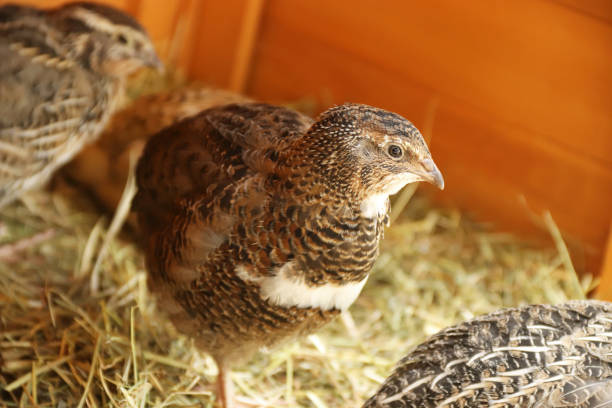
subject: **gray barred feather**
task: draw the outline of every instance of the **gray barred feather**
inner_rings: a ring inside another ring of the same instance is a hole
[[[533,305],[520,308],[503,310],[445,329],[418,346],[399,362],[392,375],[387,378],[377,393],[365,403],[364,408],[469,408],[484,407],[507,408],[515,407],[532,408],[596,408],[612,407],[612,303],[596,301],[573,301],[558,305]]]
[[[60,8],[46,11],[23,6],[7,5],[0,7],[0,208],[24,192],[44,184],[56,169],[65,163],[100,134],[114,109],[123,89],[123,78],[136,67],[148,65],[156,61],[155,52],[143,29],[130,17],[113,8],[87,3],[72,3]],[[120,47],[112,29],[135,37],[144,42],[143,47]],[[115,60],[118,64],[133,59],[133,66],[110,65]],[[98,26],[103,28],[102,32],[96,31]]]

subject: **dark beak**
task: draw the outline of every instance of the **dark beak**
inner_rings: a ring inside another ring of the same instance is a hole
[[[445,185],[444,180],[442,174],[435,164],[432,159],[428,158],[423,161],[422,164],[424,172],[419,174],[423,179],[423,180],[432,184],[436,186],[443,191]]]

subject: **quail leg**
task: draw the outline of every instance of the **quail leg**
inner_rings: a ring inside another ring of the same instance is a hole
[[[230,375],[230,372],[227,367],[223,362],[218,361],[217,363],[219,374],[218,372],[217,385],[217,397],[221,408],[235,408],[234,399],[234,393],[233,386]]]

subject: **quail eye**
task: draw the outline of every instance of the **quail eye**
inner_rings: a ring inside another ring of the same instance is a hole
[[[128,42],[128,40],[126,36],[122,34],[119,34],[117,38],[118,41],[122,44],[127,44]]]
[[[389,155],[393,158],[401,158],[403,154],[403,151],[401,147],[397,145],[390,145],[387,150]]]

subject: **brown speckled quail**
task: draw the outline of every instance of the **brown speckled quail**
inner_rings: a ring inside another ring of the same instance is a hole
[[[260,347],[273,345],[284,339],[314,331],[351,305],[363,287],[377,255],[389,207],[388,197],[408,183],[424,180],[443,188],[443,180],[419,131],[407,120],[396,114],[365,105],[347,104],[327,110],[315,121],[290,109],[264,104],[232,104],[210,109],[167,128],[153,137],[146,147],[137,169],[138,192],[134,203],[147,241],[146,257],[150,286],[161,298],[161,308],[168,312],[178,329],[194,337],[197,344],[214,357],[220,367],[219,399],[230,405],[226,370],[237,362],[246,360]]]
[[[417,347],[399,362],[393,373],[383,384],[378,392],[365,403],[364,408],[476,408],[484,407],[505,408],[612,408],[612,303],[593,301],[573,301],[558,305],[533,305],[520,308],[503,310],[445,329]]]
[[[142,66],[161,66],[145,30],[131,17],[113,8],[93,3],[80,2],[68,4],[56,9],[44,10],[15,5],[0,6],[0,208],[27,191],[43,184],[57,168],[72,158],[83,146],[96,138],[110,117],[122,92],[124,77]]]
[[[140,97],[125,108],[115,113],[98,139],[88,146],[62,169],[62,176],[68,178],[71,184],[77,183],[79,190],[85,189],[106,211],[114,213],[128,178],[130,158],[138,158],[149,138],[164,128],[180,120],[209,108],[237,102],[250,102],[248,98],[242,95],[223,90],[192,85],[185,87]]]

